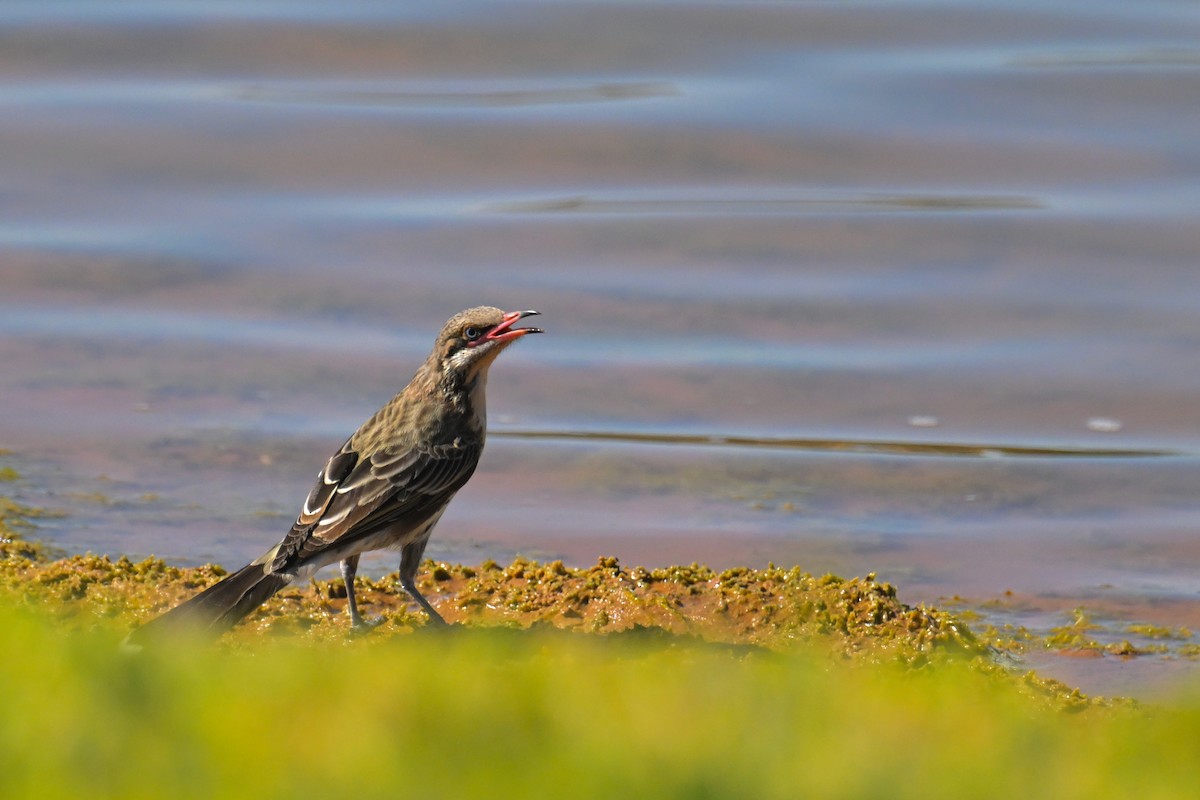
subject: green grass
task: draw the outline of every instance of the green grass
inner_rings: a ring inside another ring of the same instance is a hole
[[[1166,708],[1088,708],[1071,714],[1013,681],[971,666],[948,663],[920,670],[838,663],[825,656],[695,644],[669,635],[601,636],[544,631],[468,629],[336,642],[269,637],[233,648],[182,641],[132,657],[117,654],[117,627],[67,631],[25,611],[0,608],[0,795],[6,798],[377,797],[761,798],[1100,797],[1176,798],[1193,795],[1200,783],[1200,702],[1193,696]]]

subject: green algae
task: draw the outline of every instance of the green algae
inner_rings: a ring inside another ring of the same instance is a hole
[[[1126,630],[1130,633],[1151,639],[1190,640],[1194,634],[1185,626],[1173,628],[1145,623],[1133,623],[1126,626]]]
[[[20,532],[29,532],[35,527],[34,520],[52,517],[62,517],[62,512],[50,511],[31,507],[20,504],[7,497],[0,496],[0,565],[11,559],[41,563],[61,555],[60,551],[40,543],[22,538]]]
[[[798,567],[734,568],[719,571],[698,563],[655,568],[625,567],[616,557],[603,557],[587,568],[520,558],[505,566],[489,560],[473,566],[426,561],[418,577],[419,587],[449,622],[471,630],[556,631],[590,637],[620,638],[651,633],[669,639],[783,654],[798,650],[819,652],[839,665],[890,665],[920,671],[960,662],[1001,682],[1013,682],[1052,706],[1074,709],[1109,703],[1031,673],[1019,674],[998,660],[997,653],[1016,653],[1027,647],[1093,648],[1112,655],[1131,656],[1163,651],[1122,642],[1099,643],[1088,636],[1097,626],[1082,609],[1043,642],[1022,628],[982,626],[978,635],[968,625],[964,615],[901,601],[896,587],[870,574],[856,578],[809,574]],[[24,537],[45,512],[0,498],[0,600],[14,607],[28,607],[78,630],[116,629],[122,633],[158,615],[227,574],[221,566],[177,567],[153,557],[141,561],[90,554],[65,556]],[[222,639],[222,648],[251,649],[264,639],[291,638],[313,644],[345,644],[351,635],[345,613],[345,587],[340,578],[288,586]],[[427,626],[427,617],[413,608],[395,573],[376,579],[358,577],[355,588],[363,612],[380,623],[364,635],[377,642],[411,634]]]
[[[967,602],[958,597],[950,598],[960,618],[977,622],[980,637],[1008,656],[1019,657],[1035,650],[1053,651],[1062,656],[1075,657],[1115,656],[1125,658],[1152,656],[1193,659],[1200,655],[1200,646],[1193,642],[1193,632],[1186,626],[1171,627],[1145,622],[1135,622],[1107,619],[1113,612],[1099,613],[1081,606],[1070,611],[1068,621],[1040,633],[1010,622],[994,624],[987,618],[990,613],[1003,614],[1009,610],[1010,597],[986,601],[976,605],[982,612],[974,612],[969,608],[958,609]]]
[[[1000,682],[1011,682],[1050,705],[1065,709],[1105,704],[1065,686],[1032,674],[1017,676],[997,663],[992,645],[974,634],[962,620],[942,610],[900,602],[896,588],[870,574],[862,577],[814,576],[797,567],[735,568],[719,571],[701,564],[627,568],[612,556],[584,568],[520,558],[505,566],[489,560],[475,566],[427,562],[420,573],[419,587],[449,621],[470,630],[546,631],[623,640],[631,635],[780,654],[812,650],[843,665],[891,665],[923,671],[941,664],[964,663]],[[8,504],[0,563],[0,600],[11,606],[29,608],[77,630],[117,629],[120,633],[148,620],[227,574],[220,566],[176,567],[154,557],[141,561],[88,554],[62,557],[18,536],[12,527],[29,526],[37,511]],[[257,647],[256,642],[283,637],[315,644],[345,645],[350,632],[344,611],[346,588],[340,579],[288,587],[223,638],[221,646],[238,650]],[[364,635],[377,642],[411,634],[427,626],[427,617],[412,609],[395,573],[378,579],[357,578],[356,589],[362,610],[381,622]]]
[[[1102,646],[1090,635],[1095,631],[1100,630],[1101,626],[1093,622],[1084,609],[1076,608],[1073,613],[1073,618],[1071,622],[1065,625],[1052,628],[1049,634],[1045,639],[1047,646],[1065,649],[1098,649]]]

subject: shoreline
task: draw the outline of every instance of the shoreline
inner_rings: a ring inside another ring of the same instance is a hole
[[[455,628],[553,630],[592,636],[650,635],[664,639],[777,653],[806,648],[826,655],[834,664],[890,664],[916,670],[963,662],[1000,680],[1013,682],[1053,706],[1072,710],[1130,702],[1122,698],[1093,697],[1056,680],[1013,666],[1015,652],[1029,644],[1003,640],[993,630],[979,636],[957,615],[937,608],[900,602],[895,586],[877,581],[874,574],[846,579],[833,575],[813,576],[796,567],[734,568],[719,572],[698,564],[657,569],[622,566],[616,558],[604,557],[588,568],[518,559],[505,567],[489,560],[474,566],[426,561],[417,579],[420,589]],[[221,566],[177,567],[153,557],[136,563],[124,557],[58,554],[26,536],[40,512],[6,501],[0,512],[0,595],[17,605],[36,606],[47,618],[76,630],[104,629],[121,636],[227,574]],[[424,629],[427,618],[412,604],[393,573],[378,579],[359,577],[355,587],[364,616],[379,623],[367,632],[353,631],[344,610],[345,587],[340,577],[288,586],[221,639],[219,647],[247,648],[282,636],[328,645],[362,637],[380,641]]]

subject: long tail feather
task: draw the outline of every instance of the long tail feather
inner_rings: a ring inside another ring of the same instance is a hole
[[[251,563],[167,612],[132,632],[124,644],[136,649],[160,634],[186,630],[208,635],[215,638],[236,624],[291,582],[291,576],[284,574],[265,574],[263,564]]]

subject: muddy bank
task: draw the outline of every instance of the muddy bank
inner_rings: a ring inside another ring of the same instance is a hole
[[[1088,697],[1062,683],[1005,665],[998,637],[978,637],[959,617],[939,609],[908,605],[898,600],[896,588],[869,575],[856,578],[810,575],[797,567],[739,568],[717,571],[699,564],[658,569],[622,566],[616,558],[602,558],[588,568],[518,559],[506,566],[490,561],[474,566],[426,562],[419,578],[420,588],[451,624],[480,628],[549,629],[608,636],[655,634],[660,638],[745,647],[748,652],[769,652],[804,646],[827,654],[835,664],[896,663],[920,670],[950,660],[967,661],[1000,680],[1012,680],[1049,703],[1069,710],[1109,704],[1113,701]],[[0,501],[0,600],[34,608],[57,623],[81,629],[109,628],[116,638],[226,575],[222,566],[176,567],[154,557],[140,561],[91,555],[63,556],[27,537],[40,511]],[[298,637],[315,642],[344,643],[353,638],[410,635],[426,626],[426,616],[412,606],[394,574],[375,580],[359,578],[355,586],[365,615],[378,623],[367,632],[352,631],[345,613],[345,587],[341,579],[319,580],[286,588],[223,638],[219,646],[243,648],[270,636]]]

